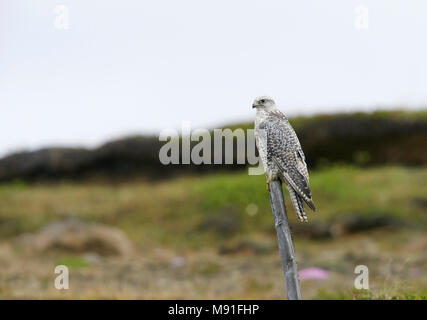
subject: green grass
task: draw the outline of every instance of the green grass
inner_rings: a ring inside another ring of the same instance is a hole
[[[424,182],[427,178],[427,169],[392,167],[364,169],[348,166],[336,166],[334,167],[312,172],[310,183],[312,187],[313,197],[319,212],[310,216],[314,221],[332,219],[346,214],[359,213],[371,214],[377,212],[386,212],[392,215],[405,219],[426,223],[425,209],[416,207],[411,204],[413,199],[424,199],[427,191],[427,186]],[[269,202],[268,193],[265,189],[265,178],[261,176],[250,176],[243,174],[212,176],[202,180],[197,185],[197,189],[203,196],[202,206],[205,211],[218,209],[227,206],[233,206],[237,208],[243,213],[246,206],[250,203],[256,203],[262,211],[269,210]]]
[[[200,291],[200,297],[247,298],[282,298],[283,282],[272,215],[264,176],[249,176],[245,170],[240,172],[185,177],[154,183],[140,181],[117,184],[85,183],[28,184],[17,182],[0,185],[0,242],[9,244],[15,249],[15,238],[26,232],[36,232],[48,222],[73,217],[116,227],[125,232],[135,245],[137,254],[129,266],[126,261],[111,263],[104,277],[110,277],[107,283],[116,283],[125,269],[137,270],[140,275],[150,274],[151,286],[160,277],[170,276],[175,288],[181,288],[174,293],[159,286],[155,291],[140,291],[140,282],[135,282],[135,290],[116,294],[121,297],[189,297],[181,289],[184,283],[193,284],[196,277],[200,282],[192,289]],[[422,257],[425,250],[427,221],[427,168],[386,167],[364,168],[337,165],[316,170],[310,173],[313,197],[318,209],[316,213],[309,212],[309,226],[333,224],[349,217],[361,217],[368,220],[378,217],[391,217],[400,223],[398,228],[346,234],[323,240],[313,240],[303,236],[301,231],[294,231],[295,246],[300,269],[315,266],[329,270],[332,276],[327,282],[302,281],[304,297],[322,299],[426,299],[425,263]],[[9,252],[10,256],[0,256],[0,262],[18,261],[17,265],[33,262],[41,280],[45,278],[46,265],[63,264],[75,269],[74,274],[84,274],[104,269],[91,262],[84,256],[63,252],[47,255],[26,256],[24,251],[2,250],[0,255]],[[369,265],[371,291],[359,292],[352,290],[354,267],[359,264]],[[110,297],[107,289],[104,282],[91,282],[92,291],[84,293],[91,297]],[[303,225],[298,221],[285,191],[291,228]],[[176,269],[170,266],[171,258],[182,255],[186,264]],[[0,287],[0,295],[11,298],[14,286]],[[26,270],[8,268],[11,279],[16,279],[15,273],[26,277]],[[85,289],[87,277],[74,277],[75,281],[81,281],[79,286]],[[230,282],[241,291],[224,293]],[[141,259],[147,262],[147,269],[141,269],[144,265]],[[151,296],[133,295],[148,292]]]
[[[64,265],[70,268],[84,268],[89,266],[90,265],[83,257],[79,256],[62,256],[56,263],[56,265]]]
[[[244,172],[183,178],[155,184],[138,182],[115,185],[61,183],[49,185],[1,184],[0,192],[0,238],[8,238],[24,232],[31,232],[43,226],[46,222],[72,216],[88,221],[99,222],[116,226],[123,230],[137,243],[143,245],[158,243],[174,247],[192,247],[196,248],[217,245],[232,238],[271,232],[273,219],[270,208],[268,192],[266,188],[264,176],[250,176]],[[311,182],[313,197],[319,212],[308,215],[311,222],[331,221],[350,215],[372,216],[377,215],[389,215],[405,221],[411,225],[425,227],[427,223],[426,207],[414,205],[416,199],[426,200],[427,188],[427,168],[386,167],[365,169],[348,166],[335,166],[311,172]],[[291,224],[296,222],[295,215],[288,200],[287,203]],[[247,209],[248,205],[256,208],[255,213],[248,214]]]

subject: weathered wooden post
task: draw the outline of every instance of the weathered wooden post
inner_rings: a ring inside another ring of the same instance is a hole
[[[275,226],[277,234],[279,251],[282,263],[283,270],[285,278],[287,299],[291,300],[302,300],[297,265],[291,232],[289,227],[284,198],[282,188],[282,184],[280,180],[276,180],[269,183],[270,195],[270,200],[275,221]]]

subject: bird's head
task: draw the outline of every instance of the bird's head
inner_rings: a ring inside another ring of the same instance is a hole
[[[253,103],[252,108],[257,108],[257,110],[264,109],[268,110],[276,107],[274,100],[270,97],[266,96],[262,96],[256,98]]]

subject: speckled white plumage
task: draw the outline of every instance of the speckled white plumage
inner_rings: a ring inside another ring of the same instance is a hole
[[[266,172],[267,182],[279,179],[286,185],[290,193],[291,200],[298,216],[301,221],[307,221],[303,203],[303,199],[314,211],[315,207],[312,200],[309,182],[309,177],[304,154],[297,136],[295,132],[285,116],[277,107],[273,99],[265,96],[254,100],[253,107],[257,109],[255,121],[255,136],[258,149],[262,163]]]

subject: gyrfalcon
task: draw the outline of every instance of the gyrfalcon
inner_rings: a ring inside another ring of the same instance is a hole
[[[255,131],[256,142],[261,160],[264,167],[267,179],[267,188],[269,182],[275,180],[280,179],[288,188],[292,202],[299,219],[308,222],[304,208],[303,199],[314,212],[316,210],[312,198],[309,182],[309,177],[304,154],[297,136],[287,118],[277,107],[273,99],[266,96],[255,98],[252,108],[256,108]]]

